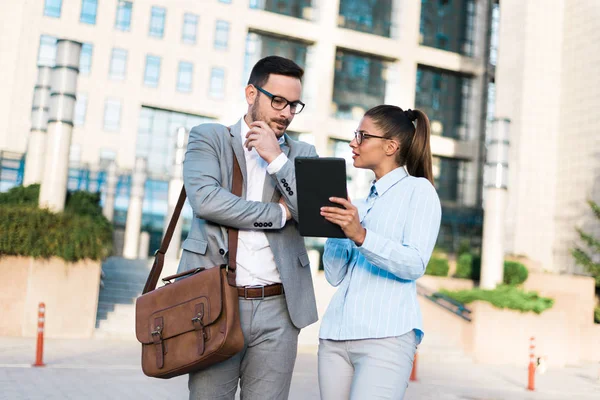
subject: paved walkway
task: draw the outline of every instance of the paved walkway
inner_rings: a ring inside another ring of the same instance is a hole
[[[30,366],[35,357],[35,339],[11,338],[0,338],[0,399],[12,400],[31,399],[57,400],[76,399],[92,400],[187,399],[187,378],[181,377],[165,380],[151,379],[144,376],[139,367],[139,344],[128,341],[90,340],[46,340],[44,355],[45,368],[34,368]],[[418,382],[410,384],[406,399],[449,400],[519,400],[524,399],[563,400],[570,399],[585,400],[600,399],[599,365],[590,365],[561,369],[549,369],[545,374],[536,376],[537,391],[531,393],[525,390],[527,372],[525,367],[490,366],[467,363],[453,364],[428,364],[425,360],[419,363]],[[297,360],[291,392],[290,400],[303,400],[318,399],[316,348],[302,346]]]

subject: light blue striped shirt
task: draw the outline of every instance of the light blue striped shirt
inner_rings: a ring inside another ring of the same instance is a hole
[[[416,280],[423,275],[437,239],[441,218],[441,205],[435,189],[427,179],[409,176],[404,168],[400,167],[390,172],[375,182],[366,200],[356,203],[362,226],[368,230],[363,245],[358,248],[350,239],[327,239],[323,259],[326,278],[333,286],[339,286],[321,322],[320,339],[347,340],[399,336],[416,329],[417,342],[421,342],[423,336],[421,312],[417,301]]]

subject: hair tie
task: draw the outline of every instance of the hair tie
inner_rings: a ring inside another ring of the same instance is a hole
[[[417,113],[411,109],[408,109],[404,111],[404,112],[407,118],[412,122],[416,121],[417,119]]]

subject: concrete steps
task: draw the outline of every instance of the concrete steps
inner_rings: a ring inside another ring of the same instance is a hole
[[[111,339],[135,339],[135,300],[141,294],[152,265],[152,260],[129,260],[118,257],[110,257],[102,265],[103,277],[103,285],[100,290],[97,313],[95,337]]]

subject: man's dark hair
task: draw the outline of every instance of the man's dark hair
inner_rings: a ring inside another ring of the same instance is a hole
[[[248,84],[251,84],[255,86],[263,86],[267,82],[270,75],[272,74],[288,76],[302,80],[304,70],[293,61],[289,59],[277,56],[268,56],[258,61],[254,66],[249,77]]]

